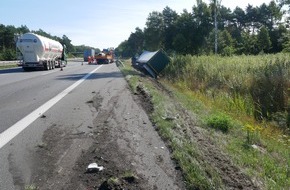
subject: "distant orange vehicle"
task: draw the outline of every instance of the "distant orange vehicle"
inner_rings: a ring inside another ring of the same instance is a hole
[[[97,64],[108,64],[114,62],[114,54],[113,50],[111,50],[105,49],[101,52],[95,57]]]

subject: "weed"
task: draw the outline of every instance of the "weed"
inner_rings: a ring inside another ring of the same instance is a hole
[[[115,186],[120,184],[120,182],[119,178],[115,177],[110,177],[108,180],[108,184],[111,186]]]
[[[250,124],[246,124],[243,128],[244,132],[245,130],[247,134],[247,139],[246,143],[247,145],[251,145],[252,144],[253,136],[256,134],[261,133],[259,132],[263,129],[259,126],[255,126]]]
[[[132,171],[126,171],[122,176],[121,178],[125,180],[129,183],[133,183],[134,182],[138,179],[134,174]]]
[[[277,112],[282,112],[287,111],[287,107],[288,97],[287,92],[290,82],[290,60],[288,54],[278,54],[276,55],[250,56],[236,56],[230,57],[208,56],[176,56],[165,70],[164,73],[167,80],[174,84],[182,84],[184,87],[193,91],[202,93],[214,101],[219,102],[219,106],[224,106],[227,111],[243,112],[249,115],[254,115],[257,120],[270,119],[271,115]]]
[[[25,186],[25,190],[38,190],[37,186],[36,186],[32,184],[31,185],[27,185]]]
[[[225,133],[231,128],[232,124],[231,118],[227,115],[222,113],[216,113],[209,116],[205,119],[206,125],[210,127],[215,129],[220,130]]]

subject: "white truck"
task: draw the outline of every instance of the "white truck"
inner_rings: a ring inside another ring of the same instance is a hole
[[[16,43],[17,48],[19,49],[22,54],[23,61],[23,65],[22,66],[25,71],[35,68],[40,68],[45,70],[49,70],[53,69],[57,66],[62,67],[62,66],[66,66],[67,61],[63,58],[65,54],[63,46],[57,41],[48,38],[32,33],[25,33],[19,37]]]

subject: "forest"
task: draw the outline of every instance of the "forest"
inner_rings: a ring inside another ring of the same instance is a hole
[[[131,57],[141,53],[144,50],[154,51],[161,48],[171,55],[179,54],[186,55],[209,55],[216,53],[223,56],[240,55],[245,55],[272,54],[282,52],[289,52],[290,46],[289,16],[286,9],[290,4],[289,0],[272,1],[268,4],[263,4],[255,7],[249,4],[244,11],[241,7],[236,7],[233,11],[225,6],[220,4],[215,4],[216,0],[212,1],[208,4],[201,0],[197,0],[190,13],[186,9],[179,14],[168,6],[164,8],[162,12],[153,11],[148,15],[144,30],[138,27],[130,35],[128,39],[120,43],[115,52],[122,57]],[[68,36],[64,35],[61,37],[54,36],[40,29],[36,31],[31,30],[25,25],[18,27],[10,25],[6,26],[0,23],[0,60],[16,60],[15,40],[17,35],[29,32],[33,32],[56,40],[65,45],[66,45],[68,53],[73,52],[82,52],[87,48],[93,48],[84,45],[78,46],[74,46]]]
[[[288,14],[285,9],[290,3],[290,1],[272,1],[268,4],[263,4],[255,7],[249,4],[244,11],[241,7],[236,7],[233,11],[221,4],[215,4],[216,0],[212,1],[208,4],[201,0],[197,0],[191,12],[185,10],[180,14],[169,7],[165,7],[162,12],[152,11],[148,16],[146,22],[146,26],[143,30],[138,27],[131,34],[128,39],[122,42],[117,49],[118,53],[124,57],[130,57],[140,53],[144,50],[155,51],[161,48],[169,54],[209,55],[216,53],[223,56],[238,55],[255,55],[265,53],[269,53],[288,52],[290,48],[290,38]],[[215,38],[217,43],[217,51],[215,51]]]

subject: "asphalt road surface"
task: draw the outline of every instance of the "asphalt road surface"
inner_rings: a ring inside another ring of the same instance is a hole
[[[165,145],[152,126],[145,112],[134,101],[121,72],[115,64],[101,65],[90,65],[84,64],[80,61],[71,61],[62,71],[58,68],[48,71],[39,71],[25,72],[20,68],[0,70],[0,190],[24,189],[28,185],[34,184],[41,189],[86,189],[95,188],[102,183],[99,176],[95,176],[94,187],[90,182],[94,176],[84,175],[86,165],[92,160],[91,156],[101,162],[106,155],[104,175],[117,175],[120,171],[129,169],[137,175],[139,180],[138,187],[133,189],[183,189],[180,176],[174,168],[175,167],[170,158],[170,154]],[[104,155],[89,155],[97,152]]]

